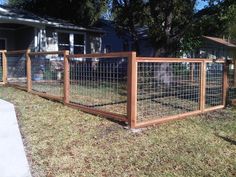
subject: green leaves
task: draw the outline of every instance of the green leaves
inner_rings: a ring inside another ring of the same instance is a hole
[[[15,0],[10,0],[9,3],[10,5],[22,8],[33,12],[42,16],[49,16],[62,19],[84,26],[91,26],[100,18],[102,13],[106,10],[106,4],[107,0],[79,0],[81,1],[75,0],[59,0],[55,1],[49,0],[19,0],[21,1]]]
[[[140,27],[146,27],[148,32],[149,39],[156,51],[155,55],[162,56],[173,56],[178,50],[191,51],[200,45],[200,38],[202,35],[217,36],[221,37],[224,35],[233,37],[236,36],[236,14],[235,10],[236,2],[235,0],[205,0],[209,3],[205,8],[199,11],[196,11],[196,0],[173,0],[167,1],[145,0],[147,1],[139,0],[135,1],[129,0],[113,0],[113,8],[114,18],[118,31],[122,33],[120,34],[129,32],[134,42],[135,41],[139,41],[137,29]]]

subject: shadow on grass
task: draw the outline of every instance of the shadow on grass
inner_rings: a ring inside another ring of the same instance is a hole
[[[227,137],[222,136],[217,134],[215,134],[216,136],[228,142],[233,145],[236,145],[236,141],[231,139]]]

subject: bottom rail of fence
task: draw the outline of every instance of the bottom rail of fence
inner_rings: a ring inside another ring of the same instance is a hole
[[[186,118],[190,116],[193,116],[208,112],[217,110],[225,108],[224,107],[224,105],[221,105],[213,107],[205,109],[204,110],[204,111],[199,110],[191,112],[175,115],[161,118],[159,118],[150,120],[137,123],[135,128],[141,128],[153,125],[161,124],[169,122],[174,120],[178,120]]]
[[[126,116],[118,114],[105,111],[95,109],[84,106],[79,104],[71,103],[66,103],[65,105],[69,106],[70,107],[78,109],[84,112],[89,113],[95,115],[101,116],[112,119],[123,122],[128,122],[128,120]]]

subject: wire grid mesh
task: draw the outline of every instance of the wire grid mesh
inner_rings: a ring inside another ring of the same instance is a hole
[[[168,62],[163,63],[151,62],[138,62],[138,84],[137,82],[138,91],[137,100],[138,98],[137,107],[138,122],[175,115],[188,112],[199,110],[200,106],[200,63],[192,63],[186,62],[176,63]]]
[[[25,53],[21,53],[13,54],[6,53],[7,61],[7,66],[8,74],[7,79],[8,77],[8,83],[17,85],[26,87],[27,82],[27,78],[26,59],[26,55]]]
[[[125,115],[127,114],[127,58],[115,58],[97,59],[95,60],[90,58],[82,59],[71,58],[69,61],[70,65],[70,102],[76,103],[82,105],[92,108],[98,109],[114,113]]]
[[[63,83],[64,73],[64,58],[62,54],[43,54],[41,55],[34,55],[30,56],[31,60],[32,90],[39,92],[45,93],[49,95],[62,97],[63,95],[64,81]]]
[[[205,107],[207,108],[216,106],[221,105],[223,105],[223,76],[224,64],[222,63],[207,63],[206,66],[206,88]]]
[[[234,63],[233,63],[229,65],[228,70],[228,85],[229,87],[227,96],[227,100],[230,102],[232,101],[230,100],[236,99],[236,86],[235,79],[236,75],[235,77],[235,72]]]
[[[0,81],[4,80],[3,79],[3,70],[2,57],[2,53],[0,51]]]

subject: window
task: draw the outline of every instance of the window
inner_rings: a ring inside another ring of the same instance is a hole
[[[4,39],[0,39],[0,50],[5,50],[6,48],[6,40]]]
[[[85,36],[82,34],[74,34],[74,54],[84,54],[85,52]]]
[[[58,49],[61,50],[67,50],[71,52],[69,53],[78,54],[84,54],[86,51],[85,35],[84,34],[80,34],[76,33],[76,34],[64,32],[58,32]]]
[[[69,33],[58,33],[58,46],[59,50],[69,50],[70,52],[70,46]]]
[[[58,51],[58,37],[57,33],[53,31],[48,30],[47,29],[46,34],[47,43],[46,48],[47,46],[46,51]]]

